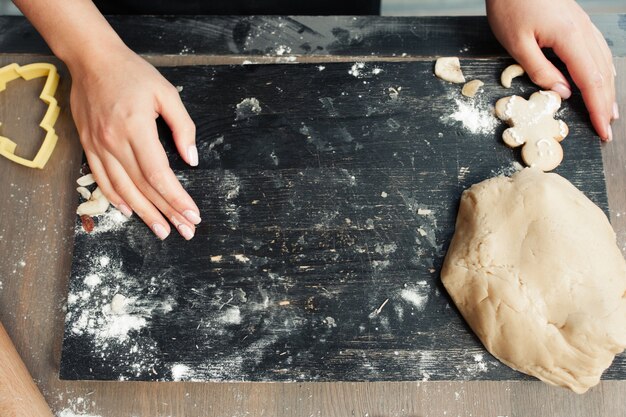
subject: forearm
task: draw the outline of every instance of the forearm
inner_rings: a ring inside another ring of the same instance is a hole
[[[69,66],[86,64],[93,60],[103,51],[111,51],[125,46],[122,41],[90,0],[14,0],[15,4],[36,28],[56,55]]]

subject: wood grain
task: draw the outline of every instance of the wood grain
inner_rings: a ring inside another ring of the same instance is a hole
[[[26,170],[0,159],[0,252],[3,256],[0,260],[0,319],[11,334],[17,349],[54,411],[68,410],[106,417],[145,416],[217,416],[221,417],[244,416],[368,416],[372,417],[463,416],[531,416],[546,415],[558,417],[625,416],[626,382],[606,380],[583,397],[536,381],[456,381],[349,383],[147,383],[60,381],[58,377],[65,297],[70,269],[74,211],[76,204],[74,174],[80,165],[81,153],[67,106],[69,83],[66,73],[62,73],[62,80],[57,97],[62,100],[62,112],[58,124],[61,139],[48,167],[43,171]],[[626,241],[624,190],[626,186],[626,125],[623,118],[614,126],[616,141],[603,147],[609,202],[613,223],[623,246]],[[1,121],[9,124],[9,114],[21,117],[17,129],[36,140],[35,115],[29,120],[29,110],[38,93],[36,86],[31,89],[22,90],[4,101],[9,92],[0,95]],[[193,58],[195,64],[213,64],[228,61],[228,57],[155,56],[162,64],[183,65]],[[2,55],[0,63],[51,61],[49,56]],[[618,101],[623,113],[626,108],[626,88],[623,77],[618,77]],[[626,60],[616,59],[618,74],[626,74]]]
[[[139,19],[127,16],[108,16],[109,22],[131,49],[141,54],[178,55],[245,55],[249,61],[268,56],[276,62],[289,62],[288,55],[305,56],[443,56],[448,55],[468,57],[508,56],[495,39],[484,16],[442,17],[411,17],[341,16],[337,17],[297,16],[288,17],[272,16],[231,17],[219,16],[144,16]],[[0,16],[0,49],[6,53],[29,53],[48,54],[49,49],[31,25],[22,17]],[[593,19],[605,36],[616,56],[626,56],[626,40],[624,36],[626,15],[595,15]]]
[[[98,224],[90,235],[77,224],[70,293],[72,301],[67,317],[61,376],[67,379],[256,381],[447,380],[505,380],[527,378],[491,358],[465,325],[440,285],[439,269],[454,227],[458,198],[465,187],[508,170],[520,156],[495,138],[504,127],[490,114],[494,102],[504,94],[528,95],[536,88],[523,77],[509,90],[499,87],[497,76],[510,60],[462,60],[468,77],[487,80],[483,92],[474,101],[463,100],[458,87],[432,77],[432,62],[355,64],[293,65],[164,68],[160,70],[175,85],[184,87],[180,95],[196,124],[201,168],[190,168],[180,159],[165,129],[161,133],[173,168],[198,205],[204,220],[191,243],[177,237],[159,243],[137,218],[112,231]],[[588,125],[582,97],[575,95],[560,111],[572,132],[563,144],[566,158],[557,171],[576,185],[598,205],[608,211],[600,147]],[[125,342],[107,335],[122,318],[104,313],[116,292],[134,300],[129,319],[140,317],[148,322]],[[451,117],[463,106],[484,111],[494,127],[478,134]],[[626,360],[620,356],[604,376],[609,379],[626,379]],[[242,111],[245,98],[258,100],[258,112]],[[97,331],[87,323],[100,323]]]

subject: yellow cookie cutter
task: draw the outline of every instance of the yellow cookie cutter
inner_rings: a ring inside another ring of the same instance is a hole
[[[0,136],[0,155],[1,155],[17,163],[29,167],[42,169],[45,165],[50,157],[57,143],[58,137],[55,131],[54,126],[60,111],[57,101],[54,97],[59,81],[59,76],[55,66],[48,63],[35,63],[22,66],[14,63],[0,68],[0,92],[5,90],[7,83],[21,77],[26,81],[36,78],[47,76],[47,79],[40,95],[40,99],[48,104],[48,108],[39,126],[46,131],[46,135],[40,148],[33,160],[29,160],[15,155],[16,143],[5,137]]]

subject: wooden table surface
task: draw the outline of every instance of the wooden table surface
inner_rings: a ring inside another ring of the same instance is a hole
[[[69,110],[70,79],[65,68],[56,60],[30,26],[21,18],[0,17],[0,64],[45,61],[59,64],[62,78],[57,97],[63,110],[57,124],[60,141],[45,170],[31,170],[0,158],[0,302],[0,320],[5,326],[23,359],[56,414],[64,416],[82,415],[101,416],[373,416],[626,416],[626,381],[606,381],[582,396],[535,381],[476,382],[278,383],[152,383],[61,381],[58,376],[68,278],[70,270],[76,195],[74,181],[83,156]],[[111,22],[129,44],[156,65],[218,64],[252,62],[324,62],[376,60],[433,60],[436,55],[458,55],[468,57],[496,57],[505,55],[490,34],[484,18],[261,18],[111,18]],[[3,135],[15,138],[29,156],[35,151],[40,133],[37,125],[46,108],[37,98],[41,83],[14,81],[0,96],[0,118]],[[615,141],[602,147],[612,223],[617,233],[620,247],[626,251],[626,123],[624,117],[613,125]],[[618,102],[623,112],[626,105],[626,37],[626,16],[607,15],[594,18],[613,48],[618,75],[617,82]]]

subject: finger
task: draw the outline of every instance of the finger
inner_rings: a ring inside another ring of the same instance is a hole
[[[169,162],[166,153],[157,138],[157,131],[155,122],[146,123],[136,122],[128,126],[130,132],[137,136],[135,140],[130,141],[130,146],[127,151],[120,154],[120,158],[134,180],[144,179],[149,186],[158,192],[164,201],[192,224],[197,224],[201,222],[198,206],[184,189],[169,166]]]
[[[159,192],[152,187],[143,175],[138,165],[136,164],[127,164],[126,167],[133,181],[152,204],[155,205],[160,212],[165,215],[176,228],[180,234],[182,236],[187,240],[191,240],[195,234],[195,226],[190,222],[166,201]]]
[[[612,140],[612,132],[611,123],[614,117],[613,110],[613,104],[615,103],[614,84],[614,79],[612,71],[612,64],[609,59],[604,53],[600,43],[596,36],[592,36],[588,38],[587,48],[590,54],[593,58],[597,66],[600,70],[605,81],[603,90],[604,94],[604,100],[606,108],[608,120],[608,130],[607,139],[608,141]]]
[[[157,97],[157,110],[171,129],[174,141],[180,154],[189,165],[194,166],[198,166],[198,153],[195,140],[196,130],[195,125],[188,113],[184,105],[176,88],[170,85]]]
[[[612,73],[610,89],[610,99],[613,104],[612,113],[612,117],[614,120],[619,119],[619,111],[616,99],[615,80],[616,75],[616,70],[614,65],[612,53],[604,37],[597,27],[594,24],[593,28],[595,35],[596,40],[599,47],[605,60],[605,64],[608,69],[608,72]]]
[[[103,165],[108,173],[113,187],[122,198],[129,203],[134,212],[149,226],[156,236],[163,240],[168,237],[171,231],[169,224],[163,217],[159,211],[139,190],[128,175],[118,160],[112,154],[105,154],[102,158]]]
[[[563,99],[568,99],[571,95],[571,88],[567,80],[564,76],[546,57],[534,38],[530,37],[520,42],[515,48],[511,48],[512,55],[516,60],[524,69],[532,81],[537,85],[543,88],[557,92]]]
[[[129,206],[119,194],[115,190],[109,179],[106,171],[101,161],[95,153],[85,151],[90,169],[98,186],[102,191],[104,195],[114,207],[116,207],[125,217],[131,217],[133,213]]]
[[[195,226],[182,214],[173,207],[163,196],[163,191],[155,189],[148,179],[147,180],[137,160],[139,156],[150,152],[148,148],[143,148],[141,154],[135,154],[132,149],[131,145],[126,142],[127,146],[118,146],[116,155],[114,158],[119,161],[135,186],[139,189],[143,196],[173,223],[181,235],[187,240],[193,239],[195,232]],[[167,165],[167,159],[165,159],[165,166],[167,170],[171,171]],[[176,183],[178,183],[174,176]]]
[[[605,140],[610,140],[612,135],[610,125],[612,106],[607,103],[606,92],[606,86],[609,81],[607,77],[608,73],[603,69],[604,65],[596,63],[594,55],[589,53],[588,49],[580,46],[586,45],[585,39],[580,35],[574,35],[560,37],[554,47],[554,51],[565,63],[574,81],[581,91],[593,125],[600,137]]]

